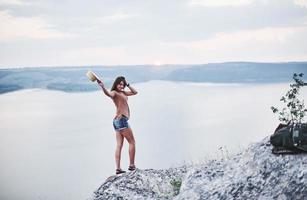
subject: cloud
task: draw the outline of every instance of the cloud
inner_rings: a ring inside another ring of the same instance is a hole
[[[62,51],[60,55],[58,56],[63,58],[66,60],[74,60],[78,57],[78,63],[76,63],[80,65],[91,64],[118,64],[123,63],[122,59],[126,58],[126,53],[127,55],[128,51],[125,47],[121,46],[117,46],[113,47],[88,47],[73,49]]]
[[[168,48],[179,49],[185,49],[188,53],[185,55],[189,54],[198,59],[202,57],[207,62],[231,61],[244,60],[273,61],[296,60],[294,59],[303,60],[307,60],[307,46],[305,45],[307,41],[304,36],[307,35],[307,27],[283,27],[281,28],[263,28],[255,30],[236,31],[231,33],[223,32],[218,33],[213,37],[208,39],[189,42],[184,42],[168,43],[164,42],[160,44]]]
[[[0,56],[3,65],[51,65],[108,64],[134,64],[151,63],[158,61],[165,63],[196,63],[217,62],[239,60],[254,60],[262,61],[266,60],[279,61],[296,58],[300,60],[307,59],[307,41],[306,37],[307,31],[303,26],[307,26],[307,18],[306,0],[210,0],[130,1],[108,1],[94,0],[90,4],[83,1],[64,1],[61,5],[51,0],[40,1],[32,0],[0,0],[0,41],[1,45]],[[62,40],[56,43],[55,40]]]
[[[248,4],[257,3],[269,4],[272,2],[269,0],[190,0],[187,5],[194,6],[213,7],[220,7],[233,6],[231,7],[250,5]],[[289,2],[296,5],[302,6],[307,8],[307,0],[290,0]],[[279,3],[284,3],[286,2],[282,2],[276,1]]]
[[[230,6],[239,6],[251,4],[254,1],[252,0],[190,0],[188,4],[191,6],[196,6],[213,7]]]
[[[18,6],[27,5],[30,3],[19,0],[0,0],[0,5],[17,5]]]
[[[202,63],[215,62],[238,61],[270,61],[274,62],[281,61],[292,61],[307,60],[307,39],[304,38],[307,33],[307,27],[284,27],[274,28],[270,27],[251,30],[247,30],[228,32],[221,32],[217,33],[212,37],[208,39],[185,42],[162,42],[158,40],[154,41],[148,41],[140,44],[136,44],[107,47],[95,47],[75,49],[63,52],[62,58],[69,59],[79,58],[80,63],[85,64],[137,64],[152,63],[156,61],[163,63]]]
[[[112,22],[125,20],[137,17],[140,15],[138,14],[128,14],[120,10],[120,11],[117,12],[111,15],[105,16],[104,17],[100,17],[98,20],[101,22]]]
[[[45,22],[42,18],[38,17],[15,17],[11,15],[8,11],[0,11],[0,25],[1,29],[0,36],[0,41],[3,41],[19,39],[46,39],[65,38],[75,36],[69,33],[65,33],[55,30],[53,26]]]
[[[305,7],[307,8],[307,0],[294,0],[294,2],[295,4],[300,6]]]
[[[205,48],[209,50],[214,50],[218,49],[222,46],[235,46],[244,44],[249,43],[260,43],[258,42],[265,43],[279,43],[286,42],[289,36],[301,32],[307,32],[307,27],[287,27],[283,28],[265,28],[254,30],[235,31],[230,33],[224,32],[216,33],[214,37],[205,40],[201,40],[189,42],[165,43],[160,43],[166,45],[176,45],[174,46],[189,48],[194,49],[198,49]]]
[[[228,46],[237,45],[252,41],[257,42],[282,42],[286,41],[287,36],[301,30],[306,30],[306,28],[301,27],[297,28],[264,28],[256,30],[249,30],[230,32],[231,33],[224,32],[216,33],[214,37],[204,40],[188,42],[178,43],[174,43],[182,47],[195,48],[202,48],[213,49],[211,50],[217,49],[222,46]]]

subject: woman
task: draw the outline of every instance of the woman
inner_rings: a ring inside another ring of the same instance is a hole
[[[129,144],[129,152],[130,164],[128,170],[132,171],[136,169],[135,164],[135,142],[132,130],[128,122],[130,116],[130,112],[129,107],[127,101],[129,96],[137,94],[137,91],[126,82],[125,77],[120,76],[115,79],[110,92],[105,87],[102,81],[98,79],[97,82],[101,87],[105,95],[106,95],[112,99],[116,107],[116,114],[113,120],[113,126],[115,130],[116,134],[117,145],[115,153],[116,169],[116,174],[124,173],[127,171],[122,170],[120,166],[121,153],[123,142],[125,137]],[[123,91],[126,86],[131,90],[129,91]]]

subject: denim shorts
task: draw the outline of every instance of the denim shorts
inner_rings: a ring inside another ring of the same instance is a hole
[[[124,130],[122,129],[128,128],[131,126],[128,123],[128,118],[126,116],[122,115],[122,117],[118,119],[113,119],[113,126],[115,131]]]

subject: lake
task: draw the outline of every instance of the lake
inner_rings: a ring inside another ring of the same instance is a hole
[[[108,177],[115,174],[115,162],[114,155],[116,144],[115,132],[112,125],[112,120],[115,115],[115,106],[111,99],[100,91],[84,93],[68,93],[56,91],[37,89],[28,89],[0,95],[0,149],[1,168],[0,173],[0,199],[28,200],[39,199],[53,200],[64,199],[87,199],[104,181]],[[269,107],[281,105],[279,100],[289,87],[289,83],[269,84],[220,84],[160,81],[156,80],[132,85],[139,93],[135,96],[130,96],[128,101],[131,112],[129,123],[133,131],[136,141],[136,167],[143,169],[150,168],[159,169],[177,166],[186,163],[196,163],[213,158],[218,158],[233,154],[246,147],[249,143],[258,141],[271,134],[279,122]],[[125,171],[128,166],[128,144],[125,140],[122,152],[122,159],[121,166]],[[302,97],[306,100],[307,90],[303,88]]]

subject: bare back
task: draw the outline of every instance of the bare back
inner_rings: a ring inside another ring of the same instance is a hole
[[[114,97],[112,99],[116,107],[116,114],[115,118],[119,118],[121,115],[125,115],[128,118],[130,118],[130,111],[128,103],[128,96],[121,92],[114,91],[115,93]]]

